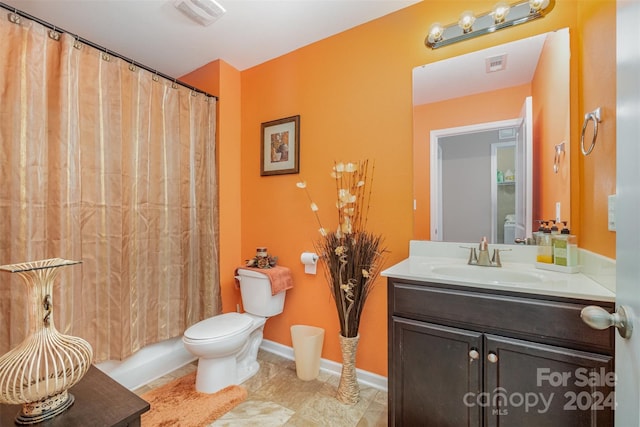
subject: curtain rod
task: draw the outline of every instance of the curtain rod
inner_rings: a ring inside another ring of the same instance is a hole
[[[163,78],[187,88],[195,92],[203,94],[208,97],[212,97],[218,100],[218,97],[210,94],[193,86],[187,84],[183,82],[149,67],[134,61],[120,54],[81,37],[71,32],[49,23],[39,18],[33,16],[27,13],[10,6],[4,3],[0,2],[0,6],[10,12],[12,12],[27,19],[34,21],[52,30],[69,34],[82,43],[123,60],[127,62]]]

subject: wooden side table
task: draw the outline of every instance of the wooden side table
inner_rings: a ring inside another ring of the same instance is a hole
[[[79,383],[70,389],[70,393],[75,397],[75,402],[68,410],[54,418],[33,426],[60,427],[140,427],[140,415],[150,409],[149,403],[124,387],[94,366],[93,365]],[[0,426],[7,427],[14,426],[17,413],[21,410],[21,405],[0,405]]]

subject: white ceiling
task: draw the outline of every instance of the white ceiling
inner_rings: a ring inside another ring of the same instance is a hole
[[[241,71],[309,44],[416,3],[421,0],[217,0],[226,10],[225,14],[210,26],[202,26],[192,21],[173,7],[173,0],[0,0],[6,4],[169,76],[178,77],[216,59],[221,59]]]
[[[413,72],[413,105],[420,105],[519,85],[531,82],[547,35],[543,34],[489,48],[415,68]],[[506,54],[506,69],[501,71],[486,73],[485,68],[485,59],[491,57]]]

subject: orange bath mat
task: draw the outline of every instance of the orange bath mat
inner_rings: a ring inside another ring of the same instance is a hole
[[[247,393],[246,388],[236,385],[232,385],[212,394],[200,393],[195,390],[195,371],[142,395],[143,399],[150,403],[151,409],[141,417],[142,427],[205,427],[246,399]]]

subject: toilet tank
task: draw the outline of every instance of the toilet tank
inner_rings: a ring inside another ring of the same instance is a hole
[[[238,276],[236,276],[240,283],[241,294],[244,310],[249,313],[257,316],[270,317],[279,314],[283,311],[284,301],[286,291],[282,291],[275,295],[272,295],[271,286],[268,276],[256,271],[244,269],[237,269]]]

